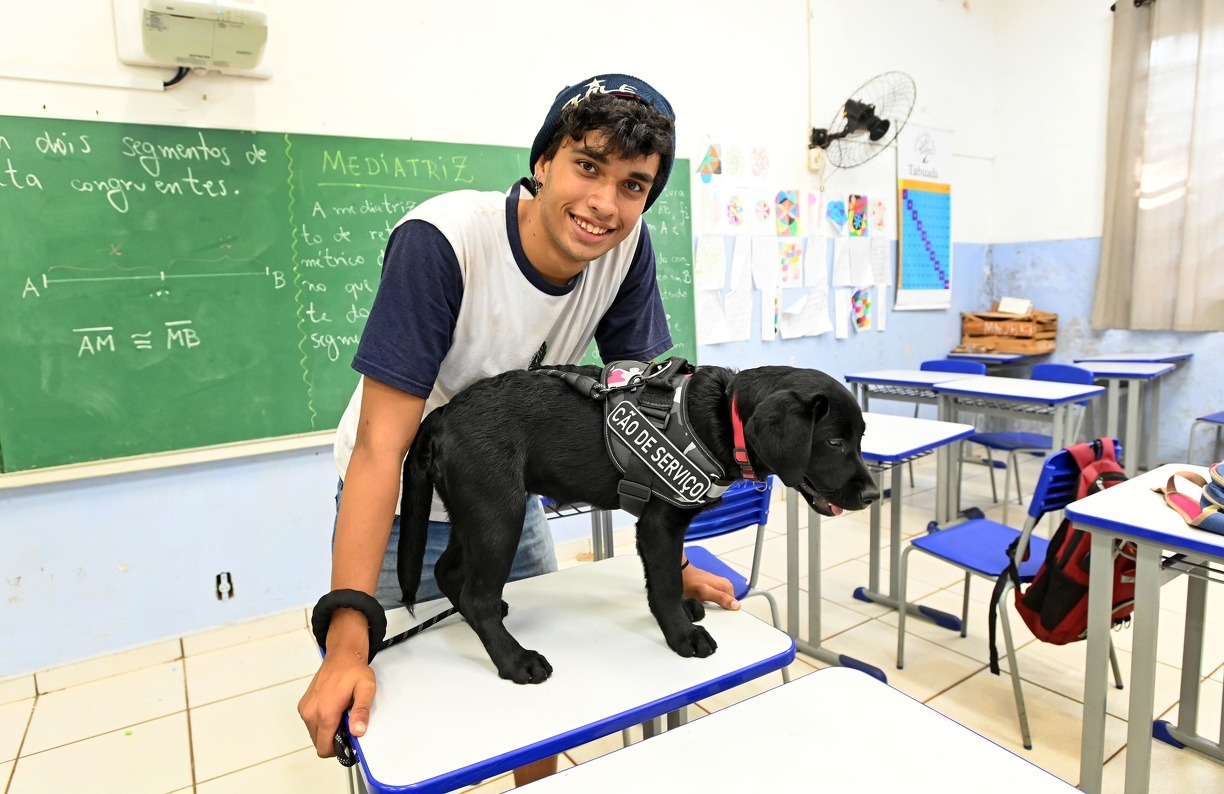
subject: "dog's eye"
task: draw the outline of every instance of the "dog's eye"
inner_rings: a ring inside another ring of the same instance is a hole
[[[845,446],[845,442],[840,439],[832,439],[828,441],[830,445],[838,449],[843,449]]]

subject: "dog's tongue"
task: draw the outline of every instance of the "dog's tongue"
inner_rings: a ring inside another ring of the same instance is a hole
[[[838,516],[843,513],[843,509],[829,501],[828,505],[830,509],[834,516]]]

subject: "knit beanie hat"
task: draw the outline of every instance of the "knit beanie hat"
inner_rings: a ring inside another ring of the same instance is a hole
[[[530,152],[529,168],[533,171],[536,163],[547,148],[560,127],[562,110],[569,104],[578,104],[592,93],[603,93],[640,100],[674,121],[675,115],[671,106],[665,98],[646,82],[631,76],[620,74],[604,74],[565,88],[558,93],[532,145]],[[674,128],[671,137],[672,155],[661,153],[658,172],[648,194],[644,209],[649,209],[664,188],[673,165],[675,145]]]

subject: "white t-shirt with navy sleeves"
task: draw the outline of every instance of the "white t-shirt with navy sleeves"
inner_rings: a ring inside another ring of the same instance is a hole
[[[550,365],[578,363],[594,337],[603,360],[654,358],[673,346],[656,280],[655,260],[648,231],[643,221],[618,246],[594,261],[568,284],[560,287],[543,279],[528,261],[519,237],[517,204],[533,198],[524,181],[505,192],[458,191],[431,198],[408,213],[397,225],[387,246],[380,284],[352,365],[357,372],[426,400],[425,413],[446,404],[459,391],[479,379],[535,363]],[[361,396],[360,380],[336,431],[335,462],[341,477],[345,475],[355,440]],[[437,498],[430,518],[446,520]]]

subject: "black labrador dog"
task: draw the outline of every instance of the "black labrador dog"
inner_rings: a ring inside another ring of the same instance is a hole
[[[501,599],[521,534],[527,493],[541,494],[559,503],[586,503],[605,510],[618,507],[618,484],[622,477],[604,446],[604,402],[588,398],[544,370],[515,370],[478,381],[424,419],[405,462],[401,533],[398,550],[398,576],[406,605],[413,606],[421,576],[432,490],[436,488],[451,517],[450,543],[434,567],[438,586],[474,629],[502,677],[518,683],[541,683],[551,675],[552,667],[540,653],[523,648],[503,626],[507,607]],[[702,365],[688,378],[687,401],[690,429],[732,478],[741,478],[733,456],[731,405],[735,397],[751,464],[759,479],[773,472],[823,516],[865,508],[880,495],[860,453],[865,424],[860,408],[844,386],[823,372],[774,365],[739,371]],[[642,511],[636,529],[637,548],[644,565],[648,604],[670,648],[683,657],[712,655],[717,645],[705,629],[693,623],[705,616],[702,604],[683,597],[681,557],[687,527],[700,508],[682,508],[652,497]],[[566,367],[597,380],[599,367]]]

